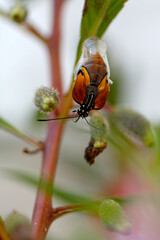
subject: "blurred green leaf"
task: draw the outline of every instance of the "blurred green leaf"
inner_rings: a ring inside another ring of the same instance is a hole
[[[86,197],[85,197],[71,193],[65,190],[60,188],[61,187],[54,187],[54,190],[50,184],[50,186],[46,183],[42,183],[41,181],[41,185],[42,189],[46,190],[51,194],[56,197],[60,198],[60,199],[70,203],[75,203],[87,201],[90,200]],[[21,171],[22,172],[15,170],[9,169],[5,171],[9,176],[19,181],[29,185],[33,187],[37,187],[39,183],[39,181],[37,177],[32,175],[32,174]]]
[[[99,214],[101,221],[103,225],[106,229],[122,233],[123,234],[129,233],[131,229],[131,225],[128,221],[126,217],[125,213],[121,207],[118,203],[110,199],[107,199],[102,202],[99,208]]]
[[[41,147],[40,146],[39,140],[38,142],[37,140],[30,137],[24,134],[17,129],[5,120],[4,119],[0,117],[0,129],[2,129],[18,137],[28,143],[37,147]]]
[[[160,125],[158,125],[154,127],[154,129],[156,137],[156,146],[157,160],[158,165],[160,166]]]
[[[87,202],[91,201],[91,198],[84,196],[78,195],[65,190],[60,187],[54,187],[54,190],[51,185],[50,188],[50,192],[52,192],[52,195],[57,197],[66,202],[71,203],[80,203]],[[3,173],[7,173],[8,176],[15,179],[22,183],[26,184],[32,187],[37,188],[39,181],[37,177],[32,175],[32,174],[26,172],[10,169],[4,170],[3,168]],[[126,204],[129,203],[133,200],[133,196],[132,198],[127,197],[129,198],[111,198],[122,204]],[[42,188],[46,187],[48,185],[46,184],[41,184]]]
[[[123,108],[115,108],[115,110],[109,115],[110,120],[121,134],[122,135],[127,139],[134,143],[142,142],[145,146],[150,147],[154,146],[155,144],[155,139],[154,135],[153,130],[150,123],[145,117],[138,113],[132,110],[127,109]]]
[[[22,135],[22,133],[9,123],[2,118],[0,116],[0,128],[12,133],[18,136],[18,135]]]
[[[39,182],[38,177],[34,176],[33,174],[22,171],[10,169],[3,169],[3,173],[7,173],[9,177],[13,178],[16,180],[20,181],[20,182],[28,185],[35,188],[36,187],[38,186]],[[54,189],[52,189],[53,193],[52,194],[57,197],[67,202],[71,202],[76,203],[89,201],[92,199],[85,196],[81,196],[70,192],[65,190],[60,187],[54,187]],[[122,204],[130,203],[133,198],[121,198],[109,197],[117,201]],[[46,184],[42,185],[44,186],[48,185]]]
[[[9,234],[7,233],[6,229],[5,224],[1,217],[0,218],[0,240],[10,240]]]
[[[82,44],[83,44],[84,40],[90,37],[101,37],[104,33],[107,28],[112,21],[123,7],[126,0],[85,0],[85,1],[81,23],[81,37],[79,43],[76,62],[77,62],[80,57]]]

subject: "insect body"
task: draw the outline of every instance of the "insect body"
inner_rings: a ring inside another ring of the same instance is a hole
[[[85,118],[88,116],[89,111],[94,109],[97,110],[103,108],[107,99],[109,91],[109,81],[110,83],[109,77],[110,73],[109,71],[109,67],[106,55],[106,47],[104,43],[99,39],[94,37],[95,38],[90,38],[85,41],[82,48],[82,55],[76,67],[75,72],[75,77],[76,79],[72,94],[74,100],[80,105],[79,109],[75,110],[80,117]]]
[[[109,79],[110,75],[109,67],[107,58],[106,53],[106,46],[99,38],[93,37],[88,39],[83,43],[82,50],[82,55],[75,69],[75,82],[72,93],[73,99],[80,105],[79,109],[72,111],[77,112],[78,116],[76,121],[78,121],[80,117],[85,118],[88,123],[86,118],[90,110],[98,110],[104,107],[106,101],[108,96],[109,90],[109,84],[112,81]],[[40,119],[37,121],[42,121],[59,120],[77,117],[76,115],[71,117],[66,117],[50,119]]]

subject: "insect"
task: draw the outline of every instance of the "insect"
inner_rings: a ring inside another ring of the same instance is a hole
[[[81,57],[76,66],[75,71],[75,83],[73,89],[72,94],[74,101],[80,105],[80,107],[72,112],[76,112],[78,116],[71,117],[57,118],[54,119],[38,120],[41,121],[58,120],[78,117],[75,122],[77,122],[80,118],[84,118],[88,122],[86,118],[91,110],[98,110],[104,107],[106,101],[108,96],[109,90],[109,83],[113,82],[109,79],[110,73],[109,66],[106,53],[106,45],[99,38],[95,37],[91,37],[84,41],[82,48],[82,53]]]
[[[74,101],[80,105],[80,106],[77,110],[73,110],[78,114],[77,122],[80,117],[85,118],[87,117],[90,110],[98,110],[104,107],[106,101],[108,96],[109,90],[109,83],[111,82],[110,78],[109,80],[110,74],[109,66],[106,54],[106,46],[99,38],[93,37],[87,39],[83,44],[82,51],[82,55],[76,67],[75,72],[75,83],[73,89],[72,94]]]

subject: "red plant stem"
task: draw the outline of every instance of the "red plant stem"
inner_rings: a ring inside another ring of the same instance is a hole
[[[48,131],[45,143],[44,144],[44,150],[42,166],[41,171],[41,180],[48,184],[52,184],[54,179],[56,168],[62,132],[63,128],[63,124],[56,121],[52,121],[54,122],[49,122],[48,127]],[[47,190],[42,189],[41,184],[39,186],[37,196],[34,209],[32,221],[32,236],[34,240],[44,240],[46,237],[50,226],[53,220],[53,216],[52,199],[51,195],[48,194]],[[54,17],[53,22],[54,22],[51,37],[49,40],[48,44],[51,60],[52,85],[55,88],[59,91],[61,102],[63,102],[62,95],[61,73],[60,64],[59,50],[60,32],[60,14],[63,0],[54,0],[54,14],[53,12]],[[52,118],[55,116],[49,116]]]
[[[41,180],[49,184],[52,184],[55,174],[57,161],[62,132],[63,126],[62,124],[57,122],[58,121],[52,121],[54,122],[49,122],[48,133],[47,138],[45,142],[43,159],[41,173]],[[53,216],[52,201],[51,197],[48,193],[48,192],[44,190],[39,186],[38,192],[35,205],[32,222],[32,235],[34,240],[44,240],[47,234],[49,227],[51,224],[53,220]]]
[[[64,0],[54,0],[55,4],[54,5],[54,21],[53,28],[51,36],[49,40],[49,49],[51,60],[52,79],[52,86],[58,90],[60,95],[61,103],[62,101],[62,83],[61,78],[60,59],[59,51],[60,43],[60,16],[62,5]]]

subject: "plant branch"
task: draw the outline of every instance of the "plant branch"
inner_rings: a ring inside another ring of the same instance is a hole
[[[0,129],[2,129],[14,135],[15,136],[16,136],[26,142],[35,147],[39,150],[42,150],[43,148],[43,143],[37,140],[36,139],[26,135],[27,134],[25,134],[21,132],[13,126],[8,122],[4,120],[4,119],[0,117]]]
[[[49,39],[45,36],[40,33],[33,25],[25,21],[26,22],[19,23],[15,23],[33,35],[39,39],[43,42],[48,45]],[[0,16],[1,16],[13,22],[8,13],[3,11],[3,10],[0,9]]]
[[[40,33],[35,27],[27,22],[23,22],[21,25],[20,23],[21,27],[22,27],[30,33],[32,34],[43,42],[48,45],[49,39],[45,36]]]
[[[50,226],[53,220],[52,195],[48,191],[47,187],[44,189],[41,184],[45,181],[49,186],[53,186],[53,183],[55,175],[57,162],[61,139],[63,128],[63,123],[58,121],[50,121],[48,124],[48,131],[45,143],[44,144],[43,160],[42,164],[40,180],[33,214],[32,221],[32,235],[34,240],[44,240],[46,237]],[[61,68],[60,70],[59,42],[60,40],[60,16],[61,8],[64,0],[55,0],[54,3],[53,21],[52,32],[51,36],[49,40],[49,50],[51,63],[52,85],[55,88],[59,91],[61,102],[63,102],[62,93]],[[50,118],[54,118],[55,114],[51,114]]]
[[[97,212],[98,207],[102,201],[89,201],[91,202],[86,202],[75,204],[64,206],[53,209],[53,218],[54,220],[60,217],[69,213],[82,211],[86,211],[92,213],[92,214],[96,214]]]

